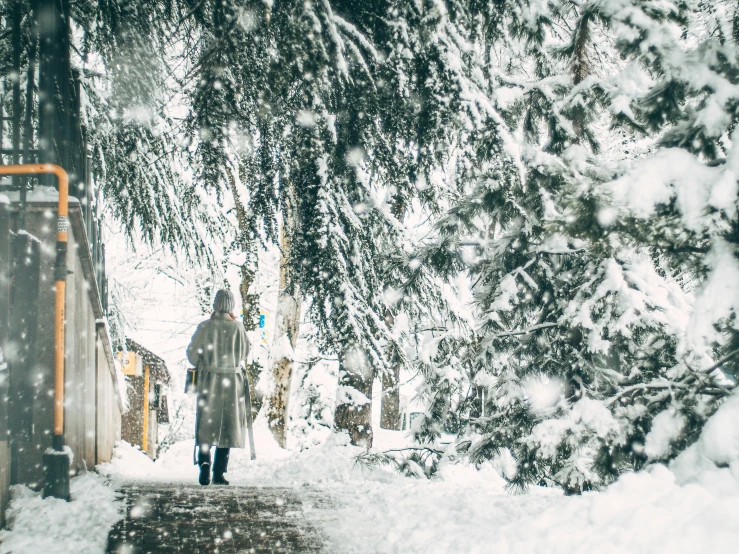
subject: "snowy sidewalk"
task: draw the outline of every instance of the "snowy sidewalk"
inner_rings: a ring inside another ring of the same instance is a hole
[[[295,489],[280,487],[224,487],[155,483],[150,484],[136,483],[119,489],[126,499],[126,517],[111,529],[107,551],[112,554],[232,553],[312,553],[321,551],[324,542],[306,515],[321,499],[307,489],[297,494]]]
[[[586,554],[735,554],[739,540],[736,518],[739,508],[739,399],[736,395],[708,423],[700,439],[668,467],[660,464],[624,476],[605,490],[568,498],[555,488],[532,487],[527,494],[510,495],[500,474],[507,472],[507,464],[472,466],[451,461],[441,465],[433,480],[407,478],[388,468],[363,466],[354,459],[363,450],[343,445],[340,436],[331,437],[322,445],[300,452],[287,452],[274,445],[265,424],[256,425],[259,459],[251,461],[247,450],[234,450],[229,466],[230,488],[199,487],[191,440],[173,444],[155,463],[132,446],[119,442],[112,461],[97,467],[98,472],[72,478],[72,502],[48,498],[23,486],[15,487],[9,514],[12,528],[0,532],[0,554],[102,554],[106,552],[221,552],[322,552],[342,554]],[[406,439],[402,433],[378,430],[375,439],[381,449],[399,448]]]

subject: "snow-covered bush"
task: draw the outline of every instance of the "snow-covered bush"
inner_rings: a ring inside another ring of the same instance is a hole
[[[735,384],[724,377],[732,372],[737,345],[736,294],[739,272],[736,145],[739,140],[739,9],[729,2],[698,3],[625,1],[615,2],[494,3],[483,9],[470,42],[468,65],[482,64],[471,77],[487,84],[490,103],[481,105],[474,118],[459,114],[454,175],[465,192],[437,225],[438,237],[424,259],[449,276],[461,259],[469,272],[477,326],[458,365],[468,392],[457,405],[455,417],[468,423],[457,447],[477,463],[512,451],[518,471],[507,476],[514,486],[554,482],[570,493],[601,487],[624,471],[674,457],[697,438],[704,424]],[[473,255],[458,254],[472,244]],[[492,65],[491,80],[481,78]]]

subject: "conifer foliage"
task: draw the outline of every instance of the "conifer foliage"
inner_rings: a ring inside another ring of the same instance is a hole
[[[727,3],[662,3],[628,1],[536,4],[501,3],[490,7],[486,45],[498,54],[494,106],[509,130],[493,134],[468,173],[459,173],[468,191],[439,223],[443,246],[475,244],[475,257],[468,264],[478,322],[468,353],[467,377],[476,392],[459,402],[460,418],[469,421],[457,448],[479,462],[509,450],[517,467],[508,476],[513,486],[547,483],[560,485],[569,493],[600,487],[623,471],[670,458],[695,439],[703,423],[734,384],[725,377],[731,373],[736,342],[734,293],[721,295],[735,280],[736,174],[730,167],[735,139],[737,74],[736,9]]]
[[[285,445],[292,362],[304,308],[321,354],[337,355],[340,365],[334,429],[348,432],[354,444],[371,447],[371,384],[378,377],[393,390],[402,367],[423,376],[418,394],[428,408],[411,428],[422,453],[406,464],[417,474],[432,473],[442,454],[437,443],[443,433],[458,433],[455,455],[478,463],[509,455],[515,464],[505,473],[512,486],[558,485],[569,494],[602,487],[624,472],[672,458],[696,438],[702,425],[736,384],[739,360],[739,226],[737,182],[739,175],[739,9],[732,0],[497,0],[311,0],[304,2],[253,0],[163,0],[66,3],[76,31],[97,170],[114,213],[132,230],[138,223],[148,238],[187,246],[197,258],[209,258],[213,247],[202,235],[232,240],[226,252],[242,251],[242,295],[249,304],[260,244],[280,246],[280,296],[268,420],[279,443]],[[470,305],[455,305],[449,283],[469,288]],[[407,227],[422,219],[423,242],[416,241]]]

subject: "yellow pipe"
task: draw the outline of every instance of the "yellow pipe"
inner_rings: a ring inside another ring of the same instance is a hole
[[[144,379],[143,417],[143,427],[142,450],[145,454],[147,452],[148,442],[148,430],[149,408],[149,377],[150,371],[148,363],[145,367]]]
[[[54,405],[54,449],[63,450],[64,412],[64,366],[65,346],[64,342],[65,328],[65,297],[67,266],[66,261],[68,234],[68,198],[69,182],[68,175],[62,167],[54,164],[17,164],[13,165],[0,165],[0,175],[41,174],[52,174],[56,176],[58,181],[58,204],[56,260],[54,272],[55,282],[55,329],[54,338],[55,342]]]

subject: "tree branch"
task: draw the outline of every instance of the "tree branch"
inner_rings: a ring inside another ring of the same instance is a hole
[[[496,334],[493,339],[506,337],[510,336],[523,335],[529,334],[536,331],[551,328],[557,327],[560,325],[557,323],[542,323],[521,331],[513,331]]]

